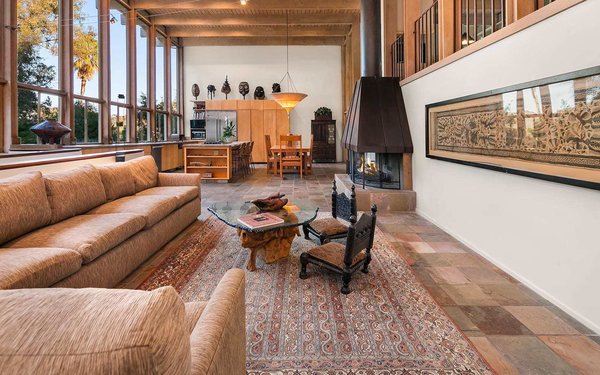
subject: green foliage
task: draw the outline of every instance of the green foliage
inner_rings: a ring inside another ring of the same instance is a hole
[[[326,107],[320,107],[315,111],[315,115],[320,116],[324,116],[331,115],[332,113],[331,109]]]
[[[224,141],[228,141],[230,139],[235,137],[236,126],[234,125],[233,121],[229,121],[229,123],[223,128],[222,137],[221,139]]]

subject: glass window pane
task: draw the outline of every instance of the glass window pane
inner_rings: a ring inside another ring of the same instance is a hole
[[[37,143],[37,137],[30,130],[31,127],[46,120],[57,120],[60,111],[59,102],[59,97],[45,94],[34,91],[18,89],[18,126],[20,141],[23,144],[33,144]]]
[[[142,142],[151,140],[150,137],[149,127],[150,119],[150,112],[138,110],[137,115],[136,121],[138,141]]]
[[[111,1],[111,5],[109,18],[110,24],[110,66],[111,88],[111,101],[117,101],[120,94],[127,97],[127,56],[126,52],[127,46],[126,10],[115,1]]]
[[[176,135],[180,134],[180,117],[176,115],[172,115],[171,118],[171,135]]]
[[[156,110],[166,110],[165,101],[165,38],[161,36],[157,36],[156,39]]]
[[[166,123],[167,115],[163,113],[156,113],[156,140],[159,141],[166,140]]]
[[[57,89],[58,85],[59,38],[58,33],[58,0],[46,0],[41,4],[36,0],[18,0],[17,5],[17,22],[18,26],[17,39],[17,48],[18,82],[39,86]]]
[[[137,66],[137,102],[140,107],[149,108],[149,104],[147,100],[148,88],[148,46],[149,42],[148,38],[149,30],[148,26],[143,22],[138,20],[136,27],[136,42],[137,54],[136,58]]]
[[[178,70],[179,72],[178,65],[179,61],[178,60],[178,46],[172,46],[171,49],[171,110],[176,113],[179,113],[179,81]]]
[[[75,85],[75,93],[81,95],[97,98],[99,94],[99,30],[97,0],[80,0],[74,2],[73,58],[73,70]]]
[[[99,105],[96,103],[88,102],[81,100],[76,100],[74,104],[75,112],[75,135],[77,143],[98,143],[100,131],[99,130],[100,123],[99,110]]]
[[[128,112],[127,108],[112,105],[111,108],[111,121],[112,143],[125,142],[127,138],[127,123]]]

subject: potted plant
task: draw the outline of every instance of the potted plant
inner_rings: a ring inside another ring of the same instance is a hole
[[[235,139],[235,126],[232,121],[228,121],[230,122],[224,127],[221,139],[223,143],[230,143],[234,141]]]
[[[315,112],[315,120],[322,120],[320,121],[327,120],[332,120],[332,110],[326,107],[319,107]]]

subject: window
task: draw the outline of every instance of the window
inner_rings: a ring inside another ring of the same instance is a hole
[[[159,141],[167,140],[166,127],[167,114],[163,112],[157,112],[156,115],[156,140]]]
[[[137,85],[137,106],[144,108],[150,108],[147,97],[148,91],[148,68],[149,52],[148,48],[149,42],[148,35],[149,37],[149,27],[142,21],[138,19],[136,26],[136,55]]]
[[[111,101],[118,101],[120,95],[127,97],[127,34],[126,9],[122,7],[119,3],[113,0],[111,3],[109,18],[110,26],[110,66],[111,88]]]
[[[127,142],[128,137],[128,131],[127,127],[128,119],[128,110],[124,106],[118,105],[111,105],[111,125],[112,139],[113,143]]]
[[[156,86],[156,110],[166,111],[167,107],[165,101],[166,92],[165,87],[165,38],[159,34],[156,38],[156,49],[155,47],[156,55],[155,59],[156,63],[156,72],[155,76]]]
[[[140,142],[147,141],[151,141],[152,139],[149,129],[150,118],[151,114],[150,111],[142,110],[137,111],[136,123],[138,139]]]
[[[179,113],[179,78],[179,61],[178,57],[179,49],[177,46],[171,46],[171,58],[170,62],[171,72],[171,111],[175,113]]]

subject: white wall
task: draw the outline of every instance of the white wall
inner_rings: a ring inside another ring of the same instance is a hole
[[[263,86],[267,95],[267,99],[271,99],[270,95],[272,84],[281,80],[286,72],[286,46],[185,46],[184,48],[184,87],[186,106],[185,110],[186,120],[186,135],[189,136],[189,120],[192,116],[191,87],[196,82],[201,88],[201,99],[206,99],[207,94],[206,87],[212,83],[217,89],[216,99],[225,99],[225,95],[220,92],[223,83],[227,74],[232,91],[228,99],[242,99],[237,87],[242,80],[250,83],[250,92],[246,98],[252,99],[255,86]],[[341,150],[338,142],[341,137],[342,105],[342,85],[341,46],[290,46],[289,52],[290,72],[297,90],[309,95],[291,112],[290,125],[292,133],[302,134],[304,143],[308,145],[311,132],[311,119],[314,119],[314,111],[321,106],[330,107],[333,112],[333,118],[337,120],[338,134],[337,158],[341,161]],[[282,85],[283,90],[287,90],[287,85]]]
[[[586,1],[536,25],[403,86],[403,90],[415,148],[413,171],[415,188],[418,198],[418,212],[463,241],[497,265],[525,283],[596,331],[600,332],[600,210],[600,191],[591,190],[425,158],[425,105],[476,93],[600,65],[600,50],[596,41],[600,38],[600,1]]]

